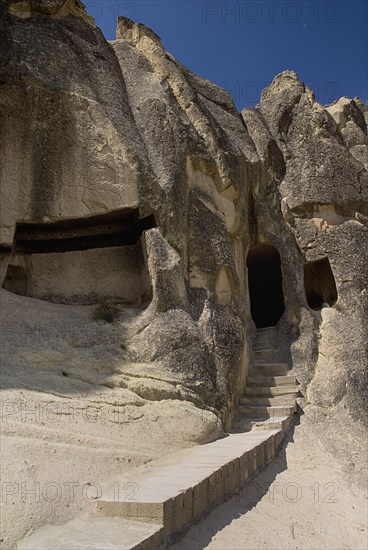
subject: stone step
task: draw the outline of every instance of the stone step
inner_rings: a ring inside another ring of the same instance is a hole
[[[188,527],[204,514],[225,500],[274,457],[283,439],[283,429],[280,429],[233,433],[224,438],[205,445],[194,447],[177,452],[128,472],[118,482],[122,494],[105,494],[96,503],[95,515],[81,516],[64,525],[42,527],[18,543],[18,550],[48,550],[53,547],[62,550],[120,550],[125,549],[154,550],[166,544],[170,536]],[[136,490],[128,499],[124,489],[130,486]]]
[[[273,406],[251,405],[239,405],[238,410],[239,413],[246,415],[251,418],[272,418],[286,416],[293,414],[296,406],[295,403],[292,405],[277,405]]]
[[[274,350],[275,346],[274,345],[273,340],[265,340],[263,341],[256,341],[253,346],[253,349],[258,351],[259,350],[263,351]]]
[[[49,550],[53,548],[59,550],[123,550],[148,550],[159,547],[164,541],[164,529],[162,524],[133,521],[119,518],[110,518],[91,513],[76,518],[64,525],[45,525],[26,537],[17,544],[18,550]]]
[[[273,330],[264,330],[262,331],[257,331],[256,337],[255,337],[257,341],[257,339],[270,338],[274,338],[275,336],[275,331]]]
[[[287,369],[288,369],[288,364],[285,362],[275,360],[269,361],[267,361],[261,358],[257,357],[255,357],[253,361],[253,365],[255,368],[273,366],[281,366]]]
[[[285,385],[277,386],[247,386],[244,391],[245,396],[266,397],[284,396],[289,395],[295,398],[298,396],[299,391],[297,386],[293,384],[289,386]]]
[[[271,348],[268,350],[253,350],[253,360],[256,361],[262,361],[266,363],[272,363],[272,361],[275,361],[275,356],[277,349],[276,351],[273,347],[271,350]]]
[[[255,337],[257,338],[270,337],[274,337],[275,333],[275,331],[274,330],[262,329],[264,330],[260,329],[262,330],[258,330]]]
[[[255,344],[264,343],[274,342],[274,338],[275,339],[273,334],[265,334],[263,335],[257,335],[255,339]]]
[[[295,375],[290,374],[283,376],[273,376],[275,377],[261,376],[254,377],[252,376],[248,376],[247,381],[247,386],[266,386],[273,387],[285,385],[289,386],[296,384],[296,380]]]
[[[295,405],[295,397],[292,395],[282,395],[274,397],[274,396],[270,397],[264,396],[245,396],[240,398],[239,403],[241,405],[245,405],[258,404],[266,406],[288,405],[291,406]]]
[[[112,500],[110,495],[101,497],[96,506],[100,514],[155,521],[163,524],[167,534],[179,531],[193,523],[207,511],[224,501],[252,475],[273,457],[282,438],[282,429],[268,432],[236,433],[215,442],[185,450],[149,464],[129,473],[121,484],[134,483],[139,489],[136,495],[136,502],[124,500],[122,495],[121,500]]]
[[[253,349],[256,350],[264,350],[266,351],[274,349],[275,336],[275,332],[274,327],[270,327],[263,329],[258,329],[254,342]]]
[[[287,363],[271,363],[260,361],[258,361],[253,363],[250,374],[251,376],[255,375],[252,373],[260,373],[267,376],[274,376],[287,375],[289,371]]]
[[[267,350],[257,349],[253,349],[254,362],[255,361],[261,361],[268,362],[266,361],[272,362],[273,359],[274,361],[276,351],[278,351],[274,348],[271,348]]]
[[[292,416],[273,418],[245,418],[236,423],[233,430],[237,430],[241,432],[247,432],[253,430],[271,430],[278,429],[286,431],[290,425],[292,420]]]
[[[257,334],[268,332],[270,332],[274,333],[275,331],[275,326],[271,326],[269,327],[258,328],[257,330]]]
[[[253,347],[253,351],[257,353],[259,352],[263,354],[264,353],[270,354],[270,353],[274,354],[275,353],[275,349],[273,345],[270,343],[268,344],[255,344]]]

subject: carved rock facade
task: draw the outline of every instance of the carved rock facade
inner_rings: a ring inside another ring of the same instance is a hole
[[[141,372],[142,378],[176,381],[177,393],[153,393],[158,398],[182,398],[216,412],[228,428],[245,384],[256,326],[277,325],[279,359],[287,360],[300,382],[307,402],[324,408],[343,404],[353,418],[362,421],[366,412],[368,247],[367,107],[361,100],[344,98],[325,108],[291,70],[280,74],[264,92],[258,107],[238,112],[227,92],[190,72],[165,51],[158,36],[144,26],[119,17],[117,39],[109,44],[86,15],[80,2],[15,2],[0,3],[1,52],[0,119],[1,197],[0,239],[2,287],[9,292],[53,302],[90,304],[106,298],[137,311],[124,333],[130,363],[149,365],[149,372]],[[142,381],[141,393],[149,395]]]

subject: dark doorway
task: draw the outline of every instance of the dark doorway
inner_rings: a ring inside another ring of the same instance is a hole
[[[280,319],[285,309],[282,285],[282,277],[280,256],[275,246],[262,244],[250,249],[247,256],[248,278],[251,308],[251,315],[258,329],[271,326],[275,326]]]
[[[336,285],[334,277],[328,257],[322,259],[305,263],[304,268],[304,282],[306,297],[310,308],[314,310],[321,310],[325,305],[332,306],[336,303],[338,297]]]

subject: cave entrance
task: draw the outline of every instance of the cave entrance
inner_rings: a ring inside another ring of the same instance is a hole
[[[307,301],[310,308],[317,311],[322,309],[326,305],[331,307],[336,303],[338,296],[335,280],[330,263],[327,257],[322,259],[310,262],[304,263],[304,284]]]
[[[250,295],[251,314],[257,328],[261,328],[275,326],[280,319],[285,309],[282,282],[281,262],[278,250],[272,245],[261,244],[250,249],[247,256],[248,278],[249,291]]]
[[[58,303],[73,304],[92,304],[107,300],[112,300],[130,307],[145,307],[152,298],[152,288],[145,253],[142,244],[142,236],[145,231],[156,226],[154,214],[140,218],[139,209],[128,208],[104,214],[78,219],[70,219],[54,222],[30,223],[19,223],[16,229],[14,246],[11,251],[14,263],[25,266],[9,265],[3,288],[13,293]]]

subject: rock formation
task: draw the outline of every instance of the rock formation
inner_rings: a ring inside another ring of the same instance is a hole
[[[288,362],[300,382],[303,397],[299,404],[316,406],[325,413],[336,409],[359,424],[367,421],[368,321],[368,192],[367,105],[359,99],[343,98],[324,108],[292,70],[280,73],[263,93],[259,106],[238,112],[227,92],[191,72],[165,51],[158,36],[144,25],[119,17],[116,40],[108,43],[78,1],[0,1],[0,134],[1,184],[0,239],[2,308],[32,308],[30,299],[39,299],[56,314],[55,304],[89,306],[108,299],[118,311],[111,328],[123,349],[115,353],[114,364],[120,364],[109,387],[125,387],[124,375],[133,375],[128,389],[144,400],[185,400],[220,417],[224,429],[230,429],[250,364],[256,328],[277,324],[278,359]],[[101,340],[98,360],[91,369],[94,380],[110,356],[109,346]],[[15,370],[31,343],[14,342],[18,354],[3,357]],[[46,338],[43,343],[48,369],[57,361]],[[87,379],[89,350],[77,349]],[[220,432],[211,428],[204,439]]]
[[[83,12],[81,2],[2,2],[1,171],[1,223],[2,283],[4,287],[29,296],[62,301],[92,301],[104,295],[139,304],[149,299],[148,279],[152,288],[151,302],[141,316],[140,329],[131,342],[142,361],[162,359],[168,370],[183,374],[189,387],[228,422],[246,373],[253,330],[246,269],[247,250],[261,244],[273,245],[280,253],[285,307],[279,323],[280,351],[286,353],[312,401],[322,406],[335,404],[344,398],[352,413],[357,415],[365,392],[367,325],[367,138],[366,131],[367,107],[361,100],[343,98],[325,109],[291,71],[278,75],[262,95],[260,106],[238,113],[226,92],[190,72],[164,50],[158,36],[144,26],[120,17],[116,40],[109,45]],[[304,290],[308,276],[310,305]],[[103,279],[109,271],[119,280]],[[328,298],[331,285],[335,288],[335,297]],[[93,270],[94,282],[87,272]]]

